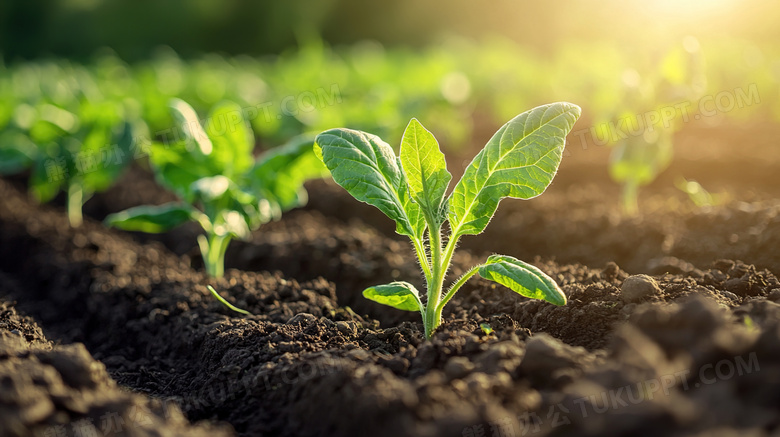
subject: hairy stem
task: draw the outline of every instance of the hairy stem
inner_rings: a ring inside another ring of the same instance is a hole
[[[431,269],[429,260],[422,242],[416,238],[411,238],[418,258],[422,269],[424,273],[426,281],[430,284],[431,278]]]
[[[440,228],[433,229],[429,228],[431,259],[431,274],[430,279],[427,284],[427,300],[424,321],[424,325],[426,338],[430,338],[431,334],[440,324],[440,314],[437,314],[436,307],[437,309],[442,293],[443,283],[447,268],[447,265],[443,264],[443,257],[441,243],[441,233]]]
[[[454,283],[452,285],[444,297],[441,301],[438,308],[438,312],[440,315],[444,307],[459,289],[473,276],[477,273],[479,269],[483,265],[478,265],[473,267],[469,270],[463,275]]]

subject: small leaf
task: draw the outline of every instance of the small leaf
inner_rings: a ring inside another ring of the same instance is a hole
[[[442,212],[445,193],[452,177],[446,168],[445,156],[441,151],[435,138],[418,120],[413,118],[408,125],[404,133],[400,150],[400,160],[407,177],[412,199],[419,204],[424,212],[433,222],[431,226],[437,227],[443,223],[445,216]]]
[[[194,149],[198,151],[203,155],[210,155],[213,150],[213,145],[211,141],[201,125],[196,112],[191,106],[182,100],[178,99],[172,99],[169,104],[172,110],[174,118],[177,123],[177,128],[181,129],[186,139],[187,144],[194,142],[198,148]]]
[[[165,232],[189,221],[196,218],[196,212],[186,205],[179,203],[169,203],[157,206],[141,206],[130,208],[121,212],[109,215],[104,221],[105,225],[128,231],[138,231],[148,233],[160,233]]]
[[[397,281],[389,284],[380,285],[368,288],[363,291],[363,296],[374,301],[400,310],[409,311],[420,311],[422,307],[417,289],[413,285],[406,282]]]
[[[454,235],[478,234],[483,231],[494,214],[501,199],[508,197],[529,199],[542,193],[551,182],[556,173],[562,157],[566,137],[582,111],[578,106],[568,103],[554,103],[535,108],[519,115],[500,128],[472,161],[455,187],[449,199],[449,217]]]
[[[375,206],[397,223],[397,233],[420,239],[426,227],[418,205],[412,201],[408,193],[408,184],[398,159],[389,145],[376,136],[364,132],[346,129],[333,129],[316,136],[316,147],[321,148],[317,152],[331,173],[335,182],[344,188],[358,200]]]
[[[312,138],[303,136],[295,138],[290,142],[284,145],[273,149],[260,157],[251,172],[251,185],[258,196],[275,201],[284,210],[304,205],[308,199],[303,184],[308,180],[327,176],[329,172],[322,162],[315,154],[313,148],[314,142]]]
[[[209,155],[209,161],[216,174],[223,174],[227,176],[235,176],[241,174],[250,168],[253,162],[252,151],[254,147],[254,138],[252,132],[243,116],[241,106],[231,102],[222,102],[214,107],[209,115],[204,129],[212,145],[212,151]]]
[[[566,305],[566,297],[555,281],[535,266],[531,265],[512,257],[503,255],[491,255],[486,263],[479,268],[479,275],[484,278],[501,284],[523,296],[547,301],[556,305]]]

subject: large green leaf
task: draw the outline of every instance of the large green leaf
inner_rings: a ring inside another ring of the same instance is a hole
[[[446,168],[445,156],[441,151],[435,138],[418,120],[413,118],[408,125],[403,136],[400,151],[400,160],[407,178],[412,199],[417,202],[432,222],[431,226],[438,227],[447,218],[443,210],[445,193],[452,177]]]
[[[311,179],[320,178],[328,175],[328,170],[313,151],[314,140],[310,137],[297,137],[287,144],[269,151],[258,160],[251,172],[251,185],[258,196],[277,202],[281,209],[285,210],[304,205],[307,200],[307,194],[303,186],[304,182]]]
[[[505,197],[528,199],[541,194],[551,182],[556,173],[562,157],[566,137],[582,111],[578,106],[568,103],[554,103],[535,108],[519,115],[500,128],[483,149],[471,162],[449,199],[449,217],[454,235],[479,234],[484,230],[496,210],[501,199]]]
[[[364,132],[347,129],[333,129],[322,133],[316,137],[315,150],[332,174],[334,181],[344,188],[356,199],[375,206],[397,223],[397,233],[421,239],[425,228],[424,219],[417,204],[412,201],[409,195],[407,181],[399,160],[389,145],[376,136]]]
[[[180,203],[169,203],[157,206],[140,206],[131,208],[124,211],[107,216],[104,222],[106,225],[129,231],[138,231],[148,233],[162,233],[174,228],[191,220],[199,213],[188,206]]]
[[[215,106],[210,113],[205,126],[205,131],[211,141],[213,148],[209,156],[209,161],[216,173],[231,177],[241,174],[250,168],[253,162],[252,151],[254,147],[254,138],[248,123],[244,120],[241,107],[233,102],[222,102]]]
[[[193,183],[202,178],[214,175],[206,160],[206,157],[191,153],[187,149],[186,143],[180,141],[170,144],[152,143],[149,159],[154,169],[155,176],[160,184],[171,189],[184,199],[191,202],[194,198],[191,189]]]
[[[370,287],[363,291],[363,296],[374,301],[400,310],[409,311],[420,311],[422,307],[419,296],[419,293],[413,285],[406,282],[398,281],[387,284]]]
[[[547,301],[556,305],[566,305],[566,297],[555,281],[536,267],[512,257],[503,255],[491,255],[486,263],[478,268],[479,275],[484,278],[501,284],[523,296]]]

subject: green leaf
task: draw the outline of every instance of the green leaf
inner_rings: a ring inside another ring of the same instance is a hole
[[[192,184],[203,177],[213,175],[205,157],[200,157],[188,152],[184,141],[171,144],[165,144],[154,142],[151,147],[150,162],[154,169],[155,176],[160,184],[171,189],[186,201],[193,201]]]
[[[241,106],[231,102],[222,102],[215,106],[210,113],[205,126],[205,131],[212,144],[212,150],[209,156],[209,162],[214,168],[215,173],[225,175],[229,177],[241,174],[250,168],[253,163],[252,151],[254,147],[254,138],[251,130],[243,117]]]
[[[124,211],[107,216],[103,223],[109,226],[128,231],[138,231],[148,233],[162,233],[174,228],[195,218],[198,213],[188,206],[180,203],[169,203],[157,206],[141,206],[130,208]]]
[[[542,193],[551,182],[557,171],[565,144],[565,139],[582,111],[578,106],[568,103],[554,103],[535,108],[519,115],[500,128],[483,149],[471,162],[449,199],[449,219],[455,236],[482,233],[495,212],[501,199],[507,197],[529,199]]]
[[[555,281],[535,266],[531,265],[512,257],[503,255],[491,255],[485,264],[479,267],[478,274],[484,278],[501,284],[523,296],[547,301],[556,305],[566,305],[566,297]]]
[[[201,125],[196,112],[191,106],[182,100],[178,99],[172,99],[169,104],[177,124],[176,128],[181,130],[185,137],[189,149],[193,143],[197,146],[193,151],[198,151],[203,155],[209,155],[213,150],[213,144]]]
[[[316,137],[315,147],[321,148],[317,152],[331,173],[335,182],[344,188],[357,200],[373,205],[397,223],[397,233],[418,239],[422,237],[425,227],[425,223],[419,207],[409,196],[408,185],[399,160],[389,145],[376,136],[364,132],[346,129],[333,129],[322,133]]]
[[[400,310],[409,311],[420,311],[422,307],[417,289],[413,285],[406,282],[398,281],[387,284],[370,287],[363,291],[363,296],[374,301]]]
[[[204,202],[211,202],[223,196],[231,186],[231,182],[229,178],[218,174],[217,176],[205,177],[199,179],[192,183],[190,190],[196,197]]]
[[[617,182],[632,181],[638,185],[646,185],[653,181],[660,173],[668,167],[673,155],[672,130],[657,130],[651,134],[646,134],[642,136],[632,137],[614,146],[610,156],[610,163],[609,170],[611,178]]]
[[[407,177],[412,199],[419,204],[422,209],[429,218],[431,226],[436,227],[440,226],[447,216],[443,212],[445,192],[452,177],[446,168],[445,156],[441,151],[435,138],[418,120],[413,118],[408,125],[403,136],[400,151],[400,160]]]
[[[92,138],[92,147],[88,146],[86,139],[80,151],[89,159],[96,163],[96,167],[93,171],[83,172],[82,177],[85,188],[92,192],[102,192],[111,187],[133,161],[133,152],[132,147],[133,141],[144,134],[139,131],[137,136],[131,123],[126,122],[121,124],[121,129],[117,128],[118,132],[114,132],[114,126],[109,126],[94,128],[90,134]]]
[[[253,190],[258,196],[275,201],[284,210],[304,205],[308,199],[303,184],[308,180],[327,176],[329,172],[322,162],[315,154],[313,150],[314,141],[312,137],[301,136],[282,146],[273,149],[260,157],[251,172],[251,183]]]

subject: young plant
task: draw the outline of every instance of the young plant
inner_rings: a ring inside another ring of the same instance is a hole
[[[29,189],[33,197],[41,203],[50,202],[61,190],[66,193],[67,216],[72,227],[79,227],[83,221],[82,207],[93,194],[110,188],[132,160],[131,150],[134,126],[125,119],[121,105],[110,101],[92,102],[85,100],[81,105],[79,115],[47,103],[34,107],[27,105],[19,111],[22,115],[12,128],[0,134],[0,175],[18,173],[30,168]]]
[[[612,179],[623,186],[622,205],[624,213],[628,216],[636,216],[639,211],[638,196],[639,188],[653,182],[671,163],[674,150],[673,145],[674,133],[681,128],[680,119],[686,120],[687,114],[679,118],[674,105],[681,101],[694,101],[702,96],[706,83],[703,61],[698,42],[694,37],[687,37],[681,46],[669,51],[657,63],[656,68],[648,68],[649,72],[644,77],[634,70],[627,70],[624,74],[625,89],[621,105],[616,106],[615,118],[625,125],[628,132],[610,132],[610,123],[605,124],[607,138],[614,142],[609,164],[609,172]]]
[[[364,132],[346,129],[332,129],[317,135],[314,150],[330,171],[335,181],[358,200],[373,205],[397,223],[396,232],[410,237],[422,269],[428,294],[424,298],[412,284],[400,281],[371,287],[362,292],[366,298],[401,310],[421,312],[426,338],[440,325],[443,308],[460,288],[475,274],[503,285],[524,296],[544,300],[560,306],[566,304],[566,297],[555,282],[538,268],[509,256],[493,254],[482,264],[473,267],[444,291],[444,281],[459,239],[466,235],[477,235],[483,231],[494,214],[500,201],[505,197],[529,199],[542,193],[551,182],[561,161],[565,140],[581,112],[578,106],[568,103],[555,103],[536,108],[516,116],[496,132],[484,148],[472,161],[450,195],[445,197],[452,175],[447,171],[445,159],[434,136],[415,119],[411,120],[404,133],[398,157],[389,145],[376,136]],[[442,228],[449,221],[449,237],[443,239]]]
[[[270,220],[279,218],[282,212],[306,203],[308,197],[303,185],[306,180],[327,175],[327,171],[312,152],[313,139],[299,137],[287,144],[262,155],[256,161],[253,155],[254,139],[238,105],[226,103],[215,106],[204,125],[199,121],[195,112],[187,103],[177,99],[170,102],[175,117],[183,128],[183,139],[172,144],[153,143],[150,160],[158,182],[174,191],[182,201],[156,206],[139,206],[108,216],[105,221],[107,225],[126,230],[160,234],[191,220],[199,223],[205,234],[197,237],[207,274],[217,278],[224,275],[224,257],[231,239],[249,239],[251,232]]]

